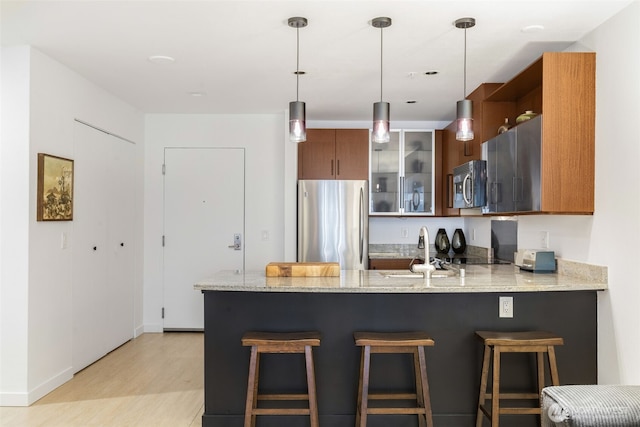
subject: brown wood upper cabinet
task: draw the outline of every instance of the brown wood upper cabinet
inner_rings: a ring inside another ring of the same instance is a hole
[[[471,141],[464,143],[455,140],[455,121],[445,128],[442,139],[443,149],[440,201],[443,215],[459,215],[459,210],[452,207],[452,176],[453,168],[468,161],[482,158],[482,143],[498,135],[498,130],[506,118],[512,126],[516,126],[516,117],[528,110],[542,115],[542,139],[540,181],[540,211],[525,212],[517,211],[512,213],[559,213],[592,214],[594,209],[595,123],[595,52],[547,52],[507,83],[483,83],[467,97],[473,101],[474,132],[475,138]]]
[[[335,179],[368,180],[368,147],[369,133],[368,129],[307,129],[307,141],[298,144],[298,179]]]
[[[508,117],[513,125],[517,116],[529,110],[542,115],[540,166],[540,211],[523,212],[519,209],[518,213],[592,214],[594,210],[595,142],[595,72],[596,60],[594,52],[547,52],[511,80],[490,94],[483,102],[484,108],[497,109],[510,104],[513,112]]]

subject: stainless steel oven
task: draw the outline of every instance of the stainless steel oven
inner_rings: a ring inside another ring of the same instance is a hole
[[[453,168],[453,175],[454,197],[453,208],[476,208],[485,206],[486,202],[486,181],[487,177],[486,164],[486,160],[474,160]]]

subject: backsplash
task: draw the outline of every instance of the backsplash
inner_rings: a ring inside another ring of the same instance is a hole
[[[417,244],[369,244],[368,248],[369,250],[369,255],[374,254],[396,254],[397,256],[411,258],[422,252],[422,249],[418,249]],[[469,256],[484,258],[492,258],[493,252],[491,248],[485,248],[468,245],[465,254]],[[430,243],[429,248],[431,254],[437,253],[434,245]],[[449,254],[453,254],[452,250]]]

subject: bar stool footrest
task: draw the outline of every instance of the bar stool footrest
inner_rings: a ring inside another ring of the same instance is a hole
[[[417,393],[370,393],[368,396],[369,400],[417,400]]]
[[[403,414],[407,414],[422,415],[426,414],[426,408],[401,408],[393,407],[391,408],[367,408],[367,414],[377,415],[384,414],[398,415]]]
[[[310,415],[310,409],[299,408],[301,409],[289,408],[284,409],[282,408],[256,408],[252,410],[253,415]]]
[[[261,394],[257,396],[258,400],[281,401],[307,400],[309,400],[309,394]]]

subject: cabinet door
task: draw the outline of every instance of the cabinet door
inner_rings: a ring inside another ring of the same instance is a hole
[[[336,129],[335,134],[335,151],[336,179],[357,180],[368,180],[368,137],[369,133],[367,129]]]
[[[459,216],[459,209],[453,207],[454,196],[453,175],[453,169],[461,164],[459,157],[459,147],[462,142],[455,140],[455,122],[444,129],[442,145],[443,149],[442,172],[442,195],[441,199],[442,207],[442,215],[447,216]]]
[[[512,212],[515,210],[514,187],[514,183],[516,175],[515,166],[516,147],[515,132],[510,131],[500,135],[486,143],[488,148],[487,161],[488,165],[487,176],[488,199],[486,212]]]
[[[403,131],[403,158],[402,171],[403,171],[401,208],[404,214],[411,215],[432,215],[434,211],[434,181],[433,177],[435,168],[434,143],[434,135],[432,130],[425,131]]]
[[[516,161],[516,177],[514,181],[514,192],[517,211],[539,211],[541,207],[541,127],[542,115],[536,118],[520,124],[515,128],[516,138],[516,148],[517,152]]]
[[[298,179],[335,179],[336,175],[336,163],[335,159],[336,145],[336,134],[335,129],[307,129],[307,139],[305,142],[298,144]]]
[[[369,270],[409,270],[411,265],[412,259],[401,258],[385,259],[380,258],[376,259],[369,259]]]
[[[400,139],[401,135],[400,131],[391,131],[390,143],[376,143],[370,142],[370,190],[371,194],[370,201],[370,214],[399,215],[400,211],[399,201],[400,197]]]

